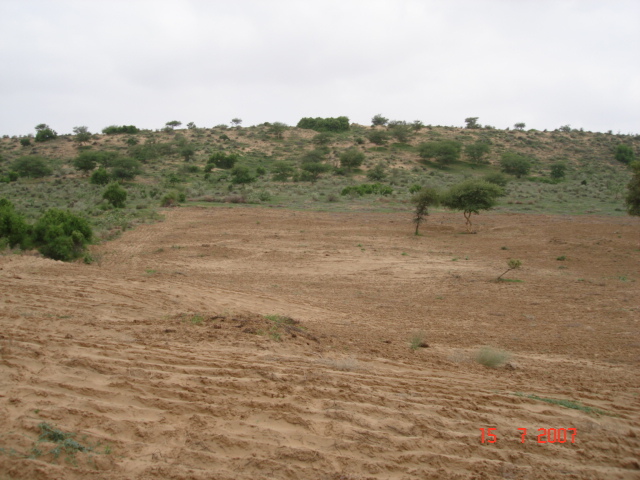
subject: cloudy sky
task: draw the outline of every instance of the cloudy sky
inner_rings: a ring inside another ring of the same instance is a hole
[[[426,124],[463,126],[465,117],[479,117],[479,123],[505,128],[524,121],[528,128],[553,129],[566,124],[587,130],[640,134],[640,0],[131,0],[0,0],[0,134],[33,134],[35,125],[45,122],[60,133],[71,133],[73,126],[86,125],[94,133],[111,124],[157,129],[173,119],[207,128],[240,117],[245,126],[277,121],[295,125],[301,117],[348,115],[352,122],[369,125],[372,116],[379,113],[396,120],[421,120]]]

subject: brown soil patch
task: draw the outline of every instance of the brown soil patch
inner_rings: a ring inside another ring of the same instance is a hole
[[[95,265],[67,264],[25,255],[0,257],[0,479],[215,479],[604,478],[636,479],[640,477],[640,318],[638,224],[629,218],[482,215],[475,220],[478,235],[465,235],[462,215],[440,214],[431,216],[420,237],[413,236],[410,214],[318,213],[271,209],[218,207],[173,209],[164,223],[142,226],[94,249]],[[49,440],[37,442],[44,422],[70,434],[86,451],[53,451],[59,445]],[[492,370],[473,361],[476,352],[486,345],[512,353],[508,365]],[[575,443],[537,443],[540,428],[577,428]],[[522,259],[523,267],[504,276],[521,282],[495,282],[509,258]],[[498,443],[481,444],[480,428],[496,427]],[[571,409],[532,397],[574,401],[593,410]],[[410,350],[410,338],[420,331],[429,347]],[[519,428],[528,428],[527,440],[522,444]]]

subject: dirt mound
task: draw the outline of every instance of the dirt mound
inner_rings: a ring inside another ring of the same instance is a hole
[[[249,208],[183,208],[169,211],[164,223],[142,226],[93,249],[94,265],[67,264],[30,256],[0,256],[0,476],[9,479],[216,479],[601,478],[637,479],[640,473],[640,373],[637,225],[625,218],[482,215],[475,223],[480,233],[468,236],[458,215],[432,214],[421,236],[413,236],[410,215],[310,213]],[[523,266],[496,282],[510,258],[520,259]]]

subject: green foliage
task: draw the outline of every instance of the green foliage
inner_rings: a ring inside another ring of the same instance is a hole
[[[527,125],[523,122],[519,122],[514,124],[514,128],[517,130],[523,130],[526,126]]]
[[[470,179],[453,186],[442,196],[441,201],[442,205],[453,210],[462,211],[466,221],[467,232],[471,229],[471,214],[478,214],[483,210],[488,210],[492,208],[496,205],[498,197],[504,195],[504,190],[499,186],[482,180]]]
[[[340,165],[348,171],[361,166],[364,161],[365,157],[364,153],[359,150],[355,148],[351,148],[341,153],[339,157]]]
[[[435,189],[430,187],[420,188],[420,191],[410,199],[415,206],[413,221],[416,225],[415,235],[419,235],[419,226],[424,221],[424,217],[429,215],[428,210],[429,207],[438,205],[440,201],[440,193]]]
[[[372,130],[366,134],[369,141],[377,145],[382,145],[386,144],[389,138],[389,134],[383,130]]]
[[[502,173],[498,172],[493,172],[495,173],[490,173],[484,176],[483,179],[485,181],[497,185],[501,187],[506,187],[510,179]]]
[[[305,154],[305,155],[302,159],[301,168],[304,172],[301,179],[304,180],[314,182],[318,179],[320,175],[329,171],[331,167],[323,162],[325,156],[323,151],[316,149]]]
[[[243,185],[250,183],[255,181],[255,177],[252,176],[250,171],[248,167],[244,166],[235,166],[231,171],[231,176],[232,176],[231,180],[232,184]]]
[[[45,256],[56,260],[69,261],[81,256],[86,246],[91,240],[93,235],[91,228],[86,220],[70,212],[56,209],[49,209],[41,216],[33,227],[33,237],[39,251]]]
[[[290,163],[283,161],[275,161],[272,166],[272,175],[273,180],[278,181],[286,181],[293,176],[294,172],[294,167]]]
[[[120,126],[112,125],[102,129],[102,133],[109,135],[118,134],[135,134],[139,132],[138,128],[132,125],[126,125]]]
[[[484,347],[476,353],[475,360],[482,365],[489,368],[497,368],[505,364],[509,360],[509,356],[506,352],[489,347]]]
[[[635,154],[633,149],[630,145],[624,144],[620,144],[616,146],[615,155],[615,159],[620,162],[626,164],[631,164],[635,159]]]
[[[333,118],[323,118],[319,117],[315,118],[306,117],[301,119],[297,124],[297,128],[309,129],[321,132],[342,132],[350,130],[350,125],[348,117],[344,116]]]
[[[279,122],[275,122],[271,124],[270,125],[268,129],[269,133],[273,135],[276,139],[283,139],[284,137],[284,133],[288,128],[288,127],[285,123]]]
[[[418,184],[413,184],[408,188],[409,193],[414,194],[418,192],[422,189],[422,186]]]
[[[462,147],[462,143],[452,140],[442,140],[440,141],[436,141],[424,143],[419,146],[419,154],[423,159],[428,160],[434,159],[436,161],[441,164],[449,164],[459,160]]]
[[[370,180],[376,182],[383,181],[386,177],[386,170],[385,166],[382,162],[378,162],[374,167],[367,171],[366,177]]]
[[[341,195],[356,195],[360,196],[367,195],[381,195],[385,196],[393,194],[393,188],[389,186],[376,183],[373,184],[367,184],[353,185],[346,187],[342,190]]]
[[[388,123],[388,119],[384,117],[380,114],[377,114],[372,117],[371,122],[372,122],[372,126],[384,126]]]
[[[408,142],[413,132],[412,127],[403,121],[391,121],[388,126],[388,130],[389,134],[395,138],[399,142],[405,143]]]
[[[500,161],[500,165],[503,172],[513,175],[519,178],[526,175],[530,172],[532,165],[532,161],[526,156],[513,152],[506,152],[502,154]]]
[[[13,162],[11,169],[16,172],[22,177],[39,178],[47,176],[53,173],[51,168],[49,167],[45,158],[37,155],[29,155],[20,157]]]
[[[133,158],[125,157],[118,157],[111,161],[111,177],[123,181],[133,180],[138,175],[142,173],[141,165],[139,161]]]
[[[104,185],[108,184],[111,180],[111,176],[105,168],[102,167],[97,170],[93,172],[90,178],[90,183],[97,185]]]
[[[161,207],[170,207],[178,205],[180,202],[184,202],[186,200],[186,196],[176,191],[171,191],[164,196],[161,200]]]
[[[231,124],[232,123],[234,127],[240,127],[241,123],[242,123],[242,119],[236,117],[231,120]]]
[[[330,132],[321,132],[314,136],[312,140],[311,140],[313,144],[314,144],[321,147],[326,147],[332,143],[334,138],[334,134],[333,136]]]
[[[182,125],[182,124],[180,121],[174,120],[166,123],[165,125],[171,129],[173,129]]]
[[[24,146],[29,146],[31,145],[31,141],[29,137],[23,137],[25,138],[21,138],[20,141],[21,146],[26,147]]]
[[[92,171],[97,166],[98,161],[101,157],[100,152],[96,152],[88,150],[87,150],[81,152],[72,162],[73,166],[77,169],[85,173]]]
[[[630,167],[631,167],[633,174],[632,178],[628,184],[627,187],[628,192],[625,198],[625,202],[628,214],[634,216],[640,216],[640,160],[635,162],[631,163]]]
[[[75,135],[75,141],[81,144],[87,142],[91,139],[92,135],[89,131],[87,126],[78,126],[73,128],[73,131]]]
[[[409,340],[410,348],[413,352],[421,348],[427,348],[428,346],[425,340],[426,336],[425,332],[421,331],[413,333]]]
[[[469,117],[465,119],[466,127],[466,128],[471,129],[476,129],[481,128],[481,125],[476,122],[480,118],[478,117]]]
[[[103,198],[109,202],[115,208],[124,208],[126,203],[127,195],[127,191],[123,188],[117,183],[111,183],[103,193]]]
[[[565,163],[561,162],[556,162],[551,165],[551,169],[550,174],[551,178],[555,179],[556,180],[560,180],[564,179],[566,174],[567,166]]]
[[[500,275],[496,280],[500,280],[502,277],[504,275],[510,271],[513,270],[518,269],[521,267],[522,263],[520,260],[516,259],[509,259],[507,262],[508,269]]]
[[[171,155],[174,150],[174,146],[170,143],[159,143],[152,142],[141,145],[133,144],[129,150],[129,155],[133,158],[143,163],[165,156]],[[127,139],[127,143],[130,144],[130,139]]]
[[[212,165],[217,168],[226,169],[232,169],[236,163],[239,159],[238,155],[233,153],[229,154],[226,154],[222,152],[214,152],[210,157],[207,163],[208,165]]]
[[[185,162],[192,160],[192,159],[196,152],[195,147],[191,145],[185,145],[180,148],[179,152],[180,156],[182,156]]]
[[[16,212],[12,203],[8,200],[4,198],[0,198],[0,239],[5,239],[11,248],[18,245],[22,248],[26,248],[29,243],[30,230],[23,216]]]
[[[484,160],[485,156],[490,153],[490,146],[487,142],[483,141],[479,141],[465,146],[465,153],[468,158],[472,161],[470,162],[477,164],[486,163]]]
[[[423,122],[419,120],[414,120],[416,121],[412,122],[411,126],[415,132],[419,132],[423,127],[424,129],[424,124]]]
[[[57,138],[57,133],[53,130],[46,124],[40,124],[35,127],[37,132],[35,138],[35,142],[43,142]]]

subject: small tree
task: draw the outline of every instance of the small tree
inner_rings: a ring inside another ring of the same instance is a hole
[[[75,141],[81,145],[84,143],[88,142],[91,138],[92,135],[89,131],[87,126],[78,126],[73,128],[73,131],[75,135]]]
[[[33,231],[35,244],[39,246],[39,251],[45,256],[56,260],[69,261],[79,257],[92,238],[92,232],[91,228],[86,220],[71,213],[72,212],[55,209],[50,209],[43,214],[38,220],[34,226]]]
[[[466,127],[466,128],[471,129],[476,129],[481,128],[481,125],[477,123],[479,117],[469,117],[465,119]]]
[[[348,171],[361,166],[365,158],[365,154],[359,150],[355,148],[350,148],[340,154],[339,158],[340,162],[340,165]]]
[[[385,126],[389,120],[381,115],[382,114],[377,114],[372,117],[371,122],[372,122],[372,126]]]
[[[124,208],[127,197],[127,191],[121,187],[118,183],[111,183],[103,193],[103,198],[109,202],[115,208]]]
[[[290,163],[283,161],[275,161],[272,166],[272,172],[273,180],[278,181],[287,181],[294,173],[294,167]]]
[[[172,130],[182,125],[183,124],[179,121],[175,120],[171,121],[170,121],[165,124],[166,126],[167,127]]]
[[[277,139],[283,139],[284,137],[284,133],[288,128],[288,127],[285,123],[279,122],[275,122],[270,125],[269,129],[269,133],[270,133]]]
[[[57,138],[57,133],[46,124],[40,124],[35,127],[36,131],[35,142],[43,142]]]
[[[556,180],[560,180],[564,179],[566,174],[567,166],[565,163],[561,162],[556,162],[551,165],[551,169],[550,174],[551,178],[555,179]]]
[[[377,145],[384,145],[388,140],[389,135],[386,131],[380,130],[374,130],[367,133],[367,138],[373,143]]]
[[[8,244],[12,248],[18,245],[22,248],[26,248],[28,246],[30,238],[29,239],[30,230],[23,216],[16,212],[12,203],[8,200],[4,198],[0,198],[0,239],[4,239]]]
[[[76,169],[81,171],[86,174],[91,171],[96,167],[97,163],[97,157],[96,152],[83,151],[72,161],[73,165]]]
[[[630,145],[624,144],[620,144],[616,146],[615,155],[615,159],[620,162],[626,164],[631,164],[635,159],[635,154],[633,149]]]
[[[441,164],[449,164],[459,160],[462,147],[462,143],[452,140],[443,140],[441,141],[428,142],[420,145],[419,150],[419,155],[426,160],[434,159]]]
[[[527,125],[523,122],[519,122],[514,124],[514,128],[517,130],[523,130],[526,126]]]
[[[100,185],[106,185],[111,181],[111,177],[109,173],[105,168],[101,167],[93,172],[89,180],[91,184]]]
[[[197,128],[195,123],[194,122],[190,122],[186,125],[188,130],[193,130]]]
[[[31,145],[31,141],[29,137],[24,137],[20,139],[20,145],[24,147],[29,146]]]
[[[466,145],[465,150],[465,154],[470,159],[472,163],[477,164],[484,163],[484,157],[490,153],[490,147],[488,143],[484,141],[478,141],[472,144]]]
[[[442,205],[453,210],[462,211],[465,218],[467,231],[470,232],[472,224],[471,219],[471,214],[478,214],[483,210],[488,210],[492,208],[496,205],[498,197],[504,195],[504,189],[497,185],[481,180],[470,179],[459,184],[452,186],[444,195],[441,200]]]
[[[39,178],[47,176],[53,173],[51,168],[47,164],[47,160],[41,156],[35,155],[29,155],[20,157],[14,161],[11,167],[11,170],[17,172],[22,177]]]
[[[248,167],[244,166],[235,166],[231,171],[231,176],[232,176],[231,180],[232,184],[242,185],[243,186],[256,180],[252,175]]]
[[[406,122],[400,122],[396,121],[389,125],[388,130],[391,135],[399,142],[406,143],[410,138],[413,131],[411,126],[407,125]]]
[[[386,177],[386,170],[385,166],[382,162],[378,162],[374,167],[367,171],[366,175],[369,180],[374,181],[383,181]]]
[[[221,152],[214,152],[210,157],[207,163],[210,165],[214,165],[216,168],[227,169],[232,169],[235,165],[239,158],[237,154],[232,153],[228,154]]]
[[[435,188],[426,187],[419,190],[419,191],[411,200],[415,207],[413,222],[416,224],[415,235],[419,235],[419,226],[424,221],[424,217],[429,215],[428,208],[432,206],[436,206],[440,200],[440,194]]]
[[[120,157],[111,161],[111,176],[116,179],[123,181],[133,180],[138,175],[142,173],[141,163],[135,159],[127,157]]]
[[[411,125],[414,131],[417,132],[424,128],[424,124],[423,122],[419,120],[415,120]]]
[[[235,127],[240,127],[241,123],[242,123],[242,119],[238,118],[233,118],[231,121],[232,125]]]
[[[512,152],[504,152],[501,157],[500,164],[503,172],[514,175],[518,178],[528,174],[531,169],[532,163],[530,159],[522,155]]]
[[[519,260],[515,259],[509,259],[507,263],[508,269],[499,276],[498,276],[497,280],[499,281],[502,277],[504,275],[510,271],[512,270],[519,269],[523,263]]]
[[[195,148],[191,145],[185,145],[180,148],[179,153],[184,159],[185,162],[191,161],[196,152]]]
[[[640,216],[640,161],[637,161],[630,164],[633,174],[632,178],[627,186],[628,191],[625,200],[628,214],[634,216]]]

